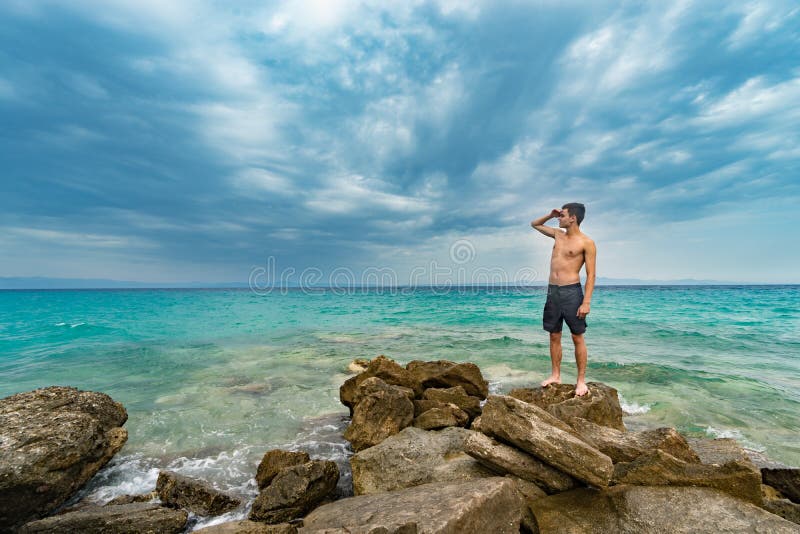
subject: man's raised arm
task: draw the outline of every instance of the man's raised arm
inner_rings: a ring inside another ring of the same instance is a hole
[[[553,209],[550,214],[541,217],[531,222],[531,226],[541,233],[550,237],[555,238],[555,232],[559,231],[554,228],[546,226],[544,223],[551,219],[560,217],[561,212],[557,209]]]

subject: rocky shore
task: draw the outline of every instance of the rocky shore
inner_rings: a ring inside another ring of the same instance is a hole
[[[800,470],[753,458],[732,439],[689,440],[671,427],[629,432],[625,427],[616,389],[602,383],[589,383],[590,395],[575,398],[572,385],[515,389],[503,395],[491,395],[480,369],[470,362],[413,361],[403,366],[383,355],[371,360],[356,360],[349,366],[353,375],[340,386],[340,398],[351,414],[343,436],[351,445],[352,492],[336,491],[342,473],[334,461],[312,457],[305,451],[268,450],[252,472],[260,492],[254,500],[222,492],[203,481],[163,469],[151,493],[119,497],[105,504],[80,502],[66,509],[63,505],[121,449],[127,438],[125,408],[106,395],[64,387],[49,387],[0,399],[0,532],[179,533],[191,528],[190,517],[214,517],[237,510],[246,513],[247,518],[197,530],[206,534],[228,533],[379,534],[443,533],[744,532],[800,532]]]

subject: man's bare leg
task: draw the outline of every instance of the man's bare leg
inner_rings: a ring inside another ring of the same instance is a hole
[[[561,332],[550,332],[550,352],[552,371],[550,377],[542,382],[541,381],[541,386],[545,387],[553,383],[561,384],[560,371],[560,367],[562,355]]]
[[[588,353],[583,334],[572,334],[572,338],[575,346],[575,356],[577,368],[577,380],[575,394],[577,396],[582,396],[588,393],[588,388],[585,382],[585,374],[587,365]]]

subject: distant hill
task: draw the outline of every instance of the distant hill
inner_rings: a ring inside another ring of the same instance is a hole
[[[60,278],[42,277],[0,277],[0,289],[115,289],[130,288],[134,289],[143,288],[245,288],[249,287],[247,282],[163,282],[159,283],[102,279]],[[597,286],[628,285],[763,285],[751,282],[726,281],[702,279],[676,279],[672,280],[654,279],[609,278],[598,277]],[[546,285],[547,281],[537,281],[525,285],[542,286]],[[502,285],[514,286],[518,284],[511,283]],[[297,287],[297,284],[290,284],[289,287]],[[584,278],[581,283],[586,283]]]

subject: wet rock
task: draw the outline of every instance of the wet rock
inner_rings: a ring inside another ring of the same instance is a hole
[[[488,394],[488,383],[484,378],[478,366],[469,362],[457,363],[444,369],[438,373],[430,376],[421,383],[424,388],[450,388],[458,386],[462,387],[467,395],[478,397],[480,399],[485,399]]]
[[[534,404],[550,413],[561,420],[567,422],[574,417],[579,417],[603,426],[610,427],[620,431],[626,430],[622,420],[622,410],[620,406],[617,390],[600,382],[588,382],[589,394],[578,398],[574,394],[575,386],[568,384],[552,384],[546,387],[526,388],[513,389],[508,395],[523,401]]]
[[[509,396],[493,395],[488,397],[483,409],[480,426],[489,435],[525,451],[574,478],[596,486],[608,486],[613,472],[613,465],[610,458],[578,437],[573,429],[534,404],[530,404]]]
[[[468,414],[470,421],[481,414],[480,398],[475,396],[467,395],[462,386],[456,386],[451,388],[427,388],[423,394],[423,399],[455,404],[457,406]]]
[[[94,534],[135,534],[150,533],[169,534],[183,532],[186,526],[188,515],[186,511],[167,508],[154,503],[133,503],[121,505],[87,507],[80,510],[54,516],[28,523],[19,530],[19,534],[50,533],[56,534],[69,533]]]
[[[464,452],[464,442],[473,432],[464,428],[450,427],[437,431],[428,431],[413,427],[409,427],[387,439],[380,444],[357,453],[350,460],[355,495],[371,494],[391,491],[434,482],[450,482],[497,476]]]
[[[127,431],[121,427],[128,418],[125,408],[106,394],[80,390],[70,387],[52,386],[0,399],[0,524],[12,529],[26,522],[45,516],[61,505],[82,486],[122,448],[127,439]]]
[[[772,499],[764,502],[764,509],[793,523],[800,525],[800,504],[794,503],[787,499]]]
[[[310,458],[307,452],[301,452],[287,451],[279,449],[275,449],[266,452],[258,466],[256,475],[256,479],[259,489],[263,489],[268,486],[277,474],[284,468],[308,462]]]
[[[409,388],[414,391],[416,397],[421,396],[423,389],[421,385],[409,371],[387,357],[381,355],[376,358],[371,360],[366,370],[359,374],[346,380],[340,388],[340,399],[342,403],[350,408],[351,417],[354,413],[355,401],[356,394],[361,383],[369,378],[374,377],[379,378],[389,385],[395,385]]]
[[[469,422],[469,415],[454,404],[446,404],[445,406],[437,407],[427,410],[414,419],[412,423],[413,426],[427,430],[433,430],[448,427],[465,427]]]
[[[299,518],[318,505],[334,490],[339,478],[339,471],[335,462],[326,460],[312,460],[305,463],[285,468],[281,470],[255,500],[250,514],[249,519],[274,524],[286,522]]]
[[[800,503],[800,469],[794,468],[762,468],[761,472],[763,483],[771,486],[777,489],[787,498],[793,502]]]
[[[632,461],[647,451],[653,449],[659,449],[687,462],[700,463],[700,459],[687,442],[685,438],[674,429],[666,427],[638,432],[622,432],[612,428],[600,425],[581,418],[573,418],[568,422],[581,436],[586,441],[611,458],[614,463]]]
[[[718,490],[698,487],[652,487],[623,485],[600,490],[587,488],[577,489],[533,501],[530,505],[541,533],[587,534],[604,533],[636,534],[661,533],[691,534],[701,532],[716,533],[741,533],[746,532],[780,534],[798,533],[795,525],[752,504],[732,497]]]
[[[326,532],[326,529],[347,529],[342,532],[416,532],[430,534],[465,534],[472,533],[517,534],[520,530],[521,512],[524,504],[512,480],[500,477],[492,477],[487,479],[454,483],[431,483],[387,493],[358,496],[340,500],[320,507],[305,517],[300,533]]]
[[[156,492],[163,503],[168,506],[184,508],[200,515],[209,516],[219,515],[238,508],[242,502],[237,498],[215,489],[211,485],[204,481],[169,471],[161,471],[157,479]]]
[[[747,452],[740,446],[736,440],[729,438],[706,439],[698,438],[688,438],[687,442],[700,459],[701,463],[708,464],[716,464],[720,465],[737,460],[750,460]]]
[[[613,481],[617,484],[645,485],[650,486],[692,486],[713,488],[758,505],[762,505],[761,480],[759,472],[750,461],[734,460],[722,465],[710,464],[687,463],[672,456],[665,452],[656,449],[642,455],[632,462],[620,463],[615,466]]]
[[[293,525],[288,523],[284,523],[272,525],[261,522],[257,522],[248,520],[242,520],[240,521],[234,521],[211,526],[196,530],[193,532],[205,534],[297,534],[297,528]]]
[[[131,495],[122,495],[117,497],[105,504],[107,505],[117,505],[135,503],[144,502],[148,502],[158,498],[158,493],[155,491],[143,494]]]
[[[351,444],[354,451],[360,451],[378,444],[411,424],[414,410],[412,402],[408,398],[401,390],[387,384],[377,377],[370,377],[360,385],[358,395],[360,399],[354,410],[352,421],[345,431],[344,436]]]
[[[488,468],[501,474],[510,474],[533,483],[551,493],[569,490],[577,485],[575,479],[543,462],[537,458],[525,452],[505,444],[498,442],[483,434],[476,432],[469,435],[464,443],[464,451]]]

